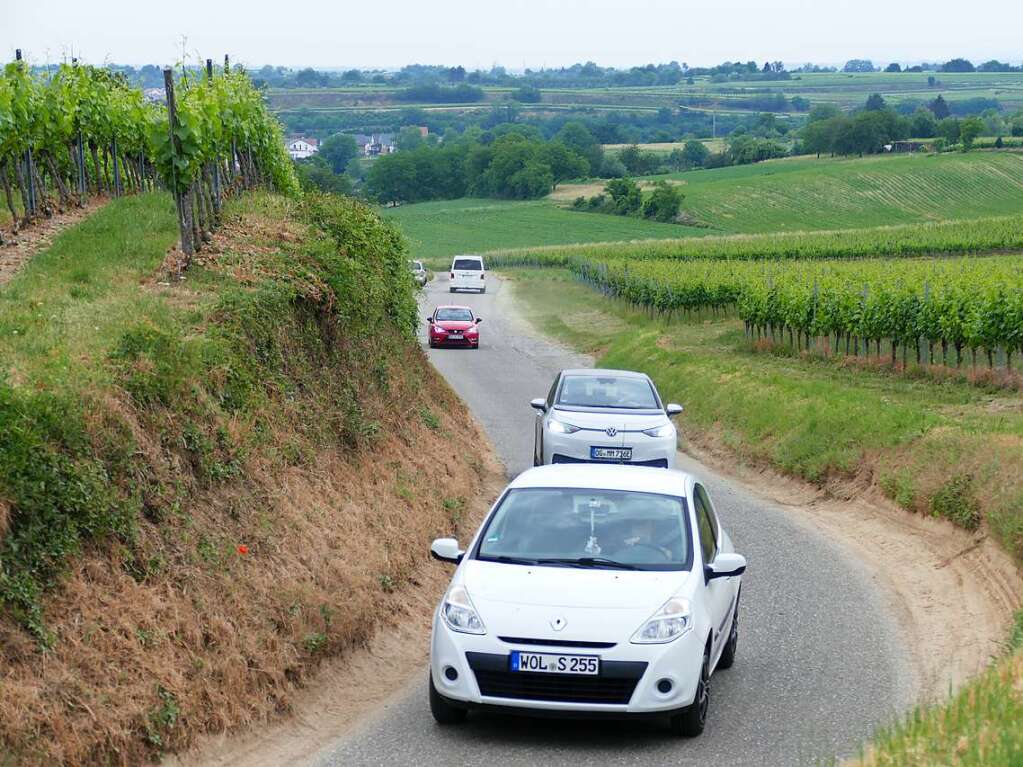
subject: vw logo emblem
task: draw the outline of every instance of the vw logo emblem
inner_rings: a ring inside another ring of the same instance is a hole
[[[558,617],[551,620],[550,625],[554,631],[559,632],[563,630],[567,624],[567,622],[563,617]]]
[[[616,427],[611,426],[613,427],[607,427],[605,430],[606,434],[610,437],[614,437],[617,433],[617,431]]]

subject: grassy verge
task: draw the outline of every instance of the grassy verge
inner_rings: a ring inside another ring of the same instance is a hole
[[[179,285],[160,284],[161,264],[176,235],[173,205],[162,195],[119,199],[62,235],[0,292],[0,722],[0,753],[20,764],[136,764],[187,746],[197,734],[263,720],[287,710],[289,695],[321,660],[366,640],[387,615],[399,614],[419,571],[430,538],[457,525],[481,484],[472,420],[428,364],[411,336],[415,305],[401,238],[370,211],[351,200],[310,198],[301,203],[260,195],[231,203],[224,227]],[[427,457],[453,449],[459,454],[436,473]]]
[[[894,500],[914,511],[946,517],[971,530],[983,523],[1016,556],[1023,556],[1023,411],[1018,398],[987,392],[965,382],[912,380],[878,371],[851,369],[827,360],[754,352],[746,345],[739,321],[709,314],[701,321],[665,323],[621,302],[608,300],[561,270],[515,270],[509,273],[537,325],[583,350],[596,352],[602,365],[644,370],[656,380],[664,396],[687,406],[682,429],[702,442],[725,448],[746,462],[767,464],[812,482],[851,481],[877,485]]]

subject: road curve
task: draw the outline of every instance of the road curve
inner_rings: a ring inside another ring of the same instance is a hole
[[[656,723],[589,723],[473,715],[463,726],[440,728],[431,720],[426,697],[427,671],[383,710],[333,745],[317,763],[323,767],[362,765],[546,765],[660,765],[721,763],[730,767],[813,764],[836,754],[850,754],[875,726],[908,704],[912,688],[908,660],[895,625],[864,566],[795,517],[687,457],[683,467],[703,477],[736,546],[751,563],[743,585],[740,650],[734,668],[714,675],[708,728],[701,737],[691,740],[675,739]],[[483,318],[480,350],[430,350],[430,358],[482,424],[512,476],[531,465],[533,414],[528,400],[545,395],[558,369],[590,365],[590,360],[540,337],[518,316],[508,284],[491,275],[487,295],[449,295],[445,274],[429,284],[423,295],[424,316],[437,303],[466,303]]]

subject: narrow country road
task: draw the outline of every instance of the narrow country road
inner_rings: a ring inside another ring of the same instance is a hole
[[[912,690],[906,651],[868,572],[839,548],[778,507],[761,500],[687,457],[682,466],[704,478],[738,549],[751,563],[744,582],[739,655],[734,667],[713,676],[711,709],[706,733],[694,740],[675,739],[656,723],[597,723],[474,715],[462,726],[440,729],[430,717],[426,695],[427,669],[392,703],[335,744],[318,763],[324,767],[431,765],[554,766],[723,764],[729,767],[814,764],[835,754],[850,754],[872,729],[908,703]],[[534,414],[528,400],[545,395],[558,369],[590,365],[590,361],[536,335],[517,314],[509,285],[490,275],[487,295],[449,295],[444,273],[424,290],[422,315],[439,303],[467,303],[483,318],[481,350],[431,350],[430,359],[480,420],[512,477],[531,465]],[[685,431],[685,415],[678,424]]]

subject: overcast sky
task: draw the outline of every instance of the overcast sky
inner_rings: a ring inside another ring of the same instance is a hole
[[[617,67],[676,60],[695,66],[734,60],[837,63],[856,57],[879,62],[941,60],[960,55],[978,61],[997,58],[1017,64],[1023,59],[1023,0],[991,0],[973,5],[947,0],[692,0],[419,0],[247,0],[172,0],[160,3],[137,0],[0,0],[0,55],[10,57],[18,46],[34,64],[57,61],[72,52],[89,63],[166,64],[180,60],[184,35],[188,56],[222,58],[223,52],[252,67],[268,63],[291,66],[395,68],[411,62],[486,68],[495,63],[514,69],[559,66],[587,60]]]

